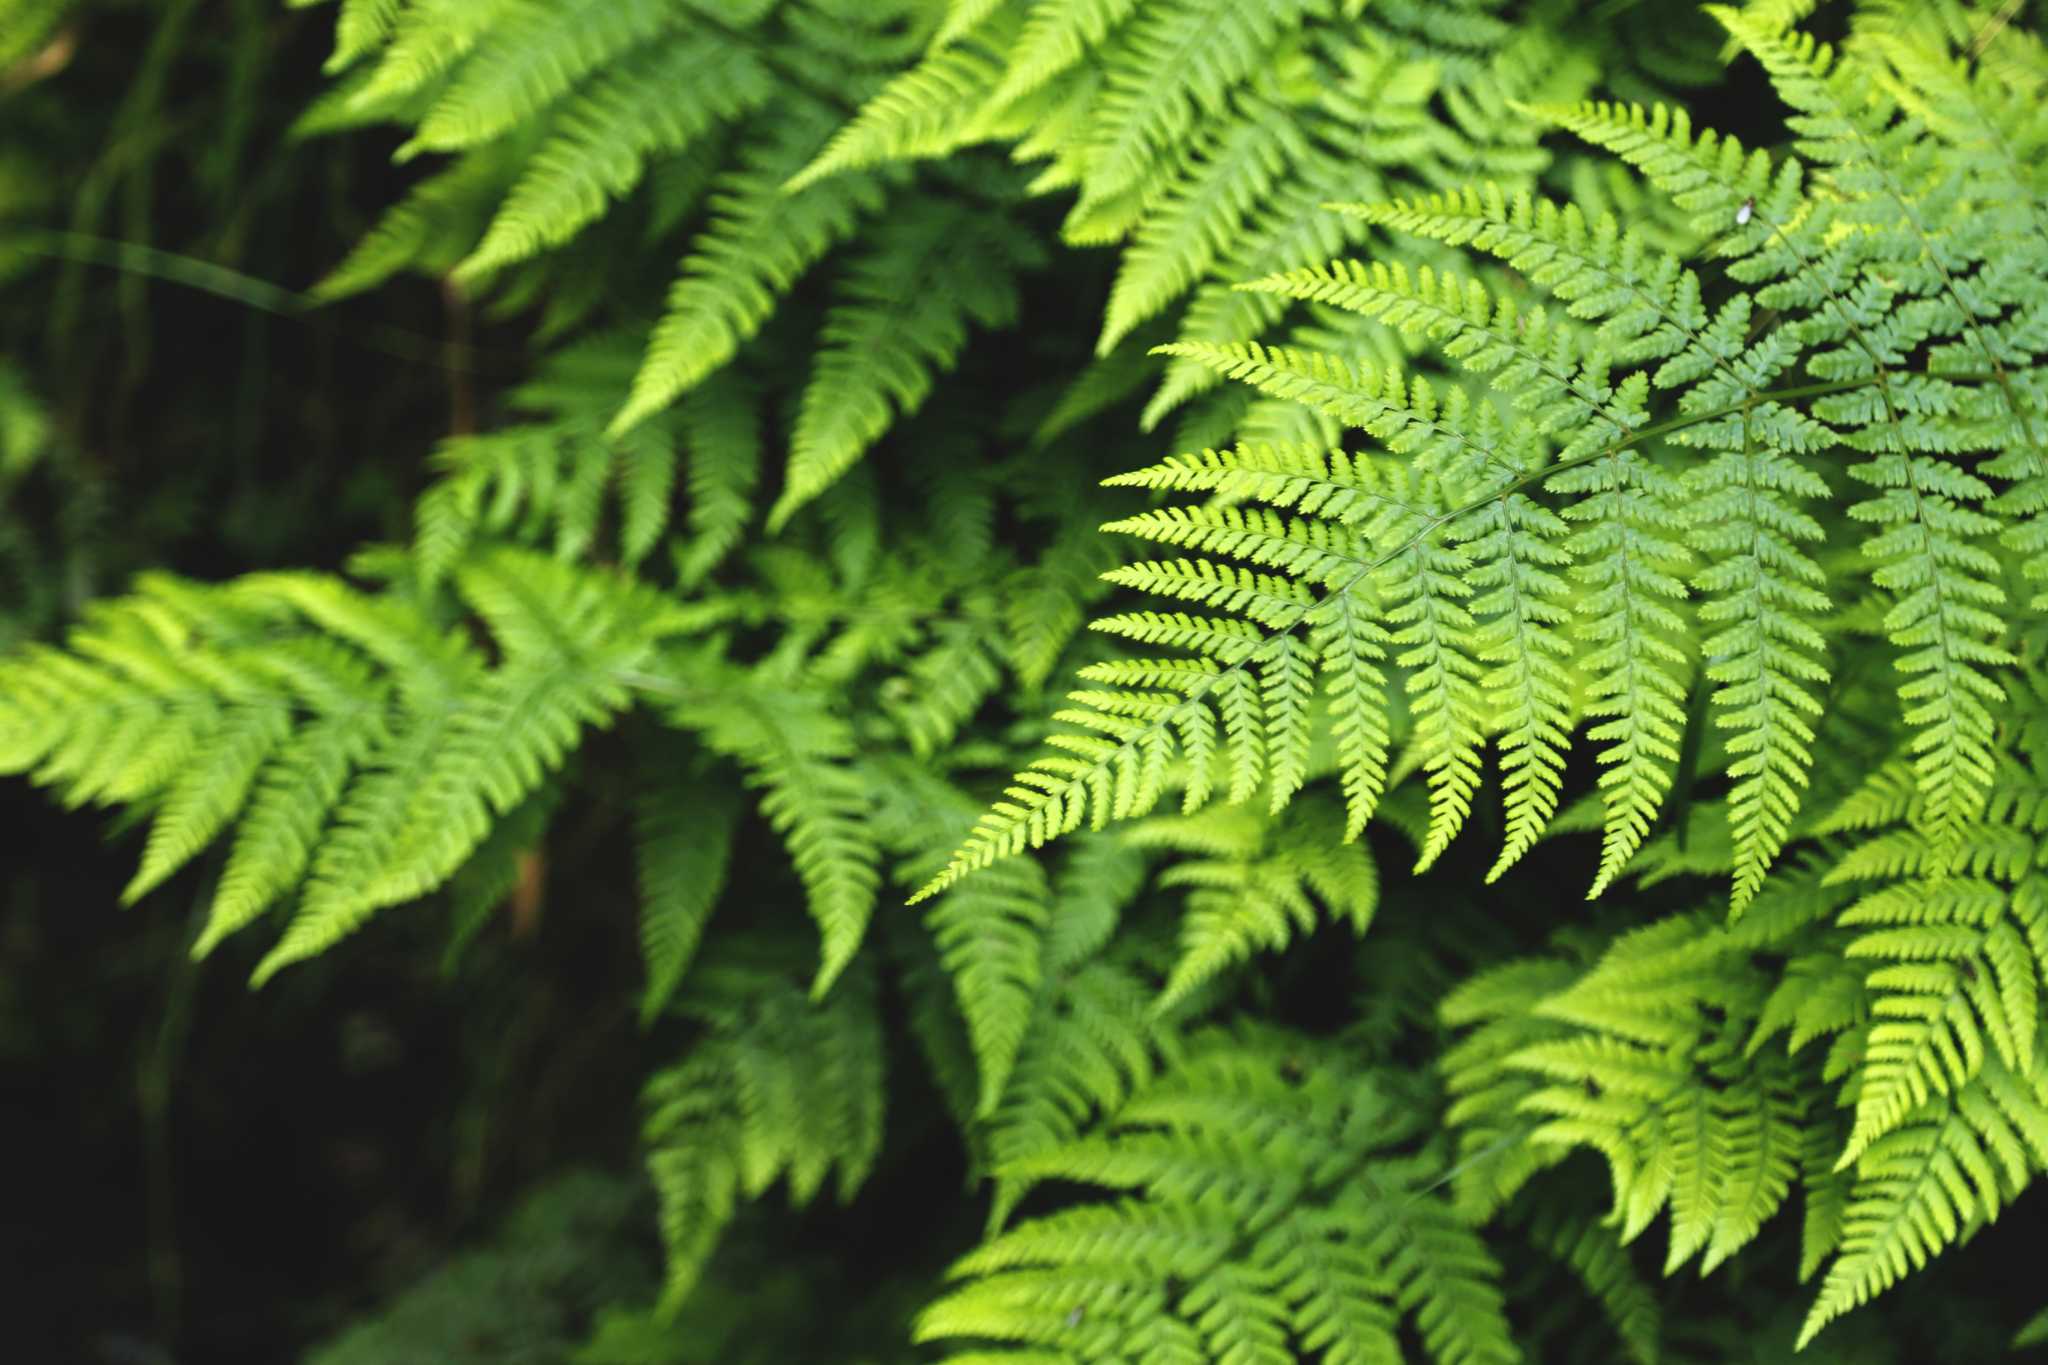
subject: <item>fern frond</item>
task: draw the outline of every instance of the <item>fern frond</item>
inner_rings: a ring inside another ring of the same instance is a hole
[[[418,897],[447,881],[500,817],[520,803],[576,744],[584,727],[604,724],[630,701],[627,679],[660,640],[691,627],[660,595],[519,552],[500,550],[470,558],[456,572],[461,596],[487,627],[503,657],[493,668],[404,599],[363,594],[317,574],[257,575],[216,590],[157,580],[74,635],[73,654],[23,658],[6,719],[8,731],[33,727],[34,740],[4,745],[12,765],[83,800],[157,803],[156,822],[130,897],[143,895],[233,825],[228,859],[195,952],[203,954],[296,887],[304,890],[285,936],[257,968],[256,980],[326,948],[383,907]]]
[[[984,1118],[992,1113],[1004,1095],[1029,1028],[1042,977],[1045,934],[1052,917],[1049,892],[1043,872],[1032,861],[1019,859],[990,870],[990,876],[956,889],[934,903],[926,918],[955,990],[974,1050],[980,1087],[975,1111]]]
[[[673,13],[667,0],[564,0],[560,3],[507,5],[434,102],[410,141],[398,151],[401,157],[424,151],[455,152],[485,143],[526,120],[573,88],[579,81],[659,34]]]
[[[1245,807],[1215,808],[1193,815],[1159,817],[1131,826],[1123,836],[1140,848],[1177,850],[1200,855],[1174,864],[1158,875],[1157,886],[1187,888],[1187,908],[1182,923],[1179,955],[1154,1008],[1171,1011],[1221,973],[1260,952],[1283,950],[1297,933],[1312,931],[1319,919],[1317,904],[1363,935],[1378,904],[1379,878],[1371,852],[1361,843],[1341,841],[1338,813],[1318,800],[1304,800],[1270,823]]]
[[[860,772],[847,762],[854,750],[853,736],[842,720],[825,711],[813,696],[743,676],[677,704],[674,713],[681,725],[698,732],[708,747],[741,763],[749,784],[763,789],[760,810],[785,842],[824,942],[813,992],[822,999],[856,955],[874,907],[879,881],[880,851],[863,816],[873,801]]]
[[[393,34],[405,0],[341,0],[336,12],[334,46],[323,70],[331,75],[340,73],[383,47]]]
[[[1139,7],[1139,0],[1035,0],[1009,55],[1008,69],[990,99],[997,106],[1010,104],[1041,87],[1080,62]]]
[[[420,680],[420,717],[396,735],[382,765],[354,783],[335,812],[336,828],[314,854],[303,900],[281,939],[255,970],[258,985],[282,967],[324,951],[379,909],[421,896],[446,880],[490,830],[492,819],[511,810],[576,746],[585,727],[602,727],[631,702],[627,676],[649,659],[653,643],[680,623],[655,594],[582,576],[570,567],[503,550],[464,567],[457,575],[457,587],[506,651],[506,662],[463,692],[445,690],[452,679]],[[358,642],[399,662],[417,657],[420,646],[399,635],[386,638],[361,606],[316,580],[280,578],[260,585],[329,629],[371,628]]]
[[[828,176],[885,162],[938,157],[984,137],[977,111],[1003,74],[1000,35],[989,34],[949,42],[928,55],[924,61],[892,79],[834,134],[816,158],[791,178],[785,188],[795,193]]]
[[[473,250],[454,269],[455,278],[468,282],[566,243],[603,214],[610,203],[638,186],[653,158],[680,153],[714,129],[765,105],[776,88],[767,70],[751,50],[708,36],[667,42],[635,52],[598,74],[555,114],[551,129],[511,186]]]
[[[316,300],[332,301],[368,290],[404,270],[445,271],[470,254],[497,204],[525,159],[524,134],[464,154],[445,169],[417,184],[406,197],[394,205],[333,270],[307,291]]]
[[[647,980],[638,1008],[643,1028],[653,1023],[675,995],[695,955],[708,920],[724,890],[732,854],[739,809],[727,794],[701,783],[679,780],[672,769],[649,763],[634,805],[635,866],[640,906],[640,939]]]
[[[986,1121],[988,1155],[995,1186],[988,1221],[990,1231],[1002,1226],[1038,1179],[1023,1163],[1072,1142],[1099,1115],[1117,1111],[1135,1089],[1151,1081],[1174,1042],[1172,1030],[1151,1007],[1152,988],[1122,965],[1098,960],[1064,968],[1035,1004],[1033,1018],[1019,1046],[1003,1096]],[[1086,913],[1092,899],[1063,887],[1054,899],[1053,917],[1047,932],[1053,964],[1063,931]]]
[[[784,195],[782,184],[813,156],[830,131],[830,115],[806,102],[781,112],[768,129],[741,144],[738,168],[721,178],[711,197],[712,222],[693,242],[628,397],[609,428],[616,435],[657,412],[729,361],[742,342],[756,334],[786,291],[883,200],[882,182],[871,172],[854,172],[814,184],[799,195]]]
[[[365,83],[356,90],[351,102],[359,108],[384,107],[419,94],[445,75],[478,46],[495,25],[524,8],[521,0],[427,0],[426,4],[415,0],[395,17],[391,33]]]
[[[435,586],[481,537],[518,535],[539,540],[538,531],[551,528],[555,553],[563,560],[581,559],[597,547],[609,492],[617,496],[617,557],[630,567],[643,561],[668,527],[677,460],[675,428],[665,422],[651,422],[613,439],[602,434],[614,390],[632,371],[636,352],[617,336],[601,336],[560,351],[533,379],[508,395],[508,402],[525,420],[497,431],[451,438],[434,455],[443,476],[422,495],[415,507],[414,558],[425,584]]]
[[[1412,1317],[1433,1359],[1448,1362],[1515,1361],[1493,1262],[1476,1235],[1423,1188],[1434,1164],[1385,1150],[1404,1135],[1372,1081],[1295,1039],[1205,1036],[1186,1060],[1134,1095],[1099,1135],[1042,1154],[1013,1168],[1131,1193],[1117,1201],[1080,1204],[997,1233],[955,1268],[964,1282],[923,1313],[915,1330],[919,1339],[980,1338],[1005,1344],[992,1358],[1008,1360],[1046,1349],[1093,1360],[1165,1352],[1177,1359],[1289,1360],[1316,1348],[1344,1361],[1396,1361],[1398,1321]]]
[[[1530,1228],[1530,1238],[1537,1246],[1569,1267],[1608,1318],[1634,1365],[1655,1365],[1660,1357],[1661,1315],[1654,1288],[1641,1278],[1620,1241],[1612,1231],[1589,1217],[1540,1216]]]
[[[1169,147],[1185,141],[1199,111],[1217,111],[1234,88],[1250,80],[1281,39],[1307,15],[1325,10],[1324,0],[1274,0],[1248,5],[1216,0],[1176,0],[1169,4],[1140,9],[1119,33],[1105,59],[1107,74],[1103,96],[1095,110],[1082,203],[1111,201],[1145,181]]]
[[[835,1175],[838,1198],[850,1199],[873,1166],[882,1138],[883,1047],[873,973],[859,967],[848,973],[827,1001],[811,1000],[787,977],[758,964],[722,963],[706,969],[702,984],[679,1000],[679,1007],[703,1020],[709,1033],[680,1064],[650,1078],[644,1096],[648,1111],[643,1134],[668,1256],[660,1310],[671,1317],[689,1296],[741,1200],[759,1198],[778,1180],[785,1180],[793,1202],[807,1203],[827,1178]]]
[[[1305,153],[1301,131],[1277,110],[1255,108],[1222,131],[1165,193],[1158,208],[1146,217],[1123,256],[1108,302],[1096,353],[1106,355],[1133,330],[1194,286],[1229,247],[1256,206],[1264,199],[1287,166]]]
[[[912,200],[870,236],[870,247],[849,262],[839,282],[839,298],[825,319],[819,353],[796,419],[784,488],[767,520],[772,531],[831,484],[885,432],[895,416],[915,414],[928,395],[936,375],[956,362],[971,324],[995,329],[1012,321],[1017,305],[1015,275],[1038,260],[1038,248],[1003,217],[953,201]]]
[[[2038,1073],[2016,1075],[1991,1062],[1973,1086],[1915,1112],[1912,1121],[1873,1143],[1858,1161],[1856,1184],[1844,1217],[1839,1251],[1801,1330],[1798,1345],[1803,1346],[1832,1321],[1885,1290],[1974,1227],[1992,1221],[2038,1169],[2048,1164],[2048,1103],[2044,1103],[2044,1078]]]

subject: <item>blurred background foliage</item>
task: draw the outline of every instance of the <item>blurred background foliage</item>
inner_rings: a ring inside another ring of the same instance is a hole
[[[324,963],[258,1000],[232,965],[187,963],[184,917],[117,911],[120,878],[96,822],[71,819],[12,783],[0,791],[10,853],[0,878],[0,1146],[9,1175],[0,1242],[11,1321],[1,1355],[24,1361],[279,1361],[423,1274],[458,1238],[491,1225],[516,1189],[576,1160],[631,1171],[639,1041],[616,984],[636,971],[631,942],[579,941],[568,917],[550,934],[548,963],[483,943],[458,988],[438,975],[439,931]],[[430,283],[400,282],[370,303],[306,315],[293,291],[331,267],[407,177],[390,166],[391,138],[325,143],[312,155],[285,130],[321,79],[333,18],[254,0],[13,0],[0,6],[0,646],[42,636],[148,564],[210,578],[248,567],[334,561],[360,542],[404,533],[425,450],[446,429],[452,393],[516,375],[519,335],[483,324],[471,348],[449,346],[450,305]],[[542,1200],[510,1227],[502,1304],[534,1301],[519,1333],[566,1332],[541,1299],[579,1315],[653,1272],[652,1231],[605,1215],[626,1197],[611,1184],[608,1204],[562,1223]],[[598,1249],[571,1284],[549,1278],[568,1249]],[[475,1359],[515,1359],[480,1343]]]

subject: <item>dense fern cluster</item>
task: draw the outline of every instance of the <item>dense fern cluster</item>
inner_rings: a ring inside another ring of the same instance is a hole
[[[1832,17],[1833,47],[1795,27],[1810,6],[1511,5],[1491,0],[340,1],[328,89],[299,118],[304,138],[388,126],[424,173],[315,292],[339,300],[412,270],[531,328],[543,360],[432,454],[407,543],[365,549],[342,576],[266,571],[212,586],[160,573],[0,665],[0,767],[148,824],[129,900],[206,867],[195,954],[228,953],[273,909],[289,913],[252,968],[257,984],[409,903],[442,904],[455,962],[578,807],[632,847],[642,1026],[679,1055],[648,1078],[642,1138],[669,1269],[654,1303],[614,1304],[578,1360],[697,1360],[734,1332],[736,1258],[783,1233],[768,1199],[856,1201],[933,1141],[965,1156],[976,1223],[891,1283],[897,1358],[1033,1361],[1727,1360],[1731,1333],[1866,1361],[1906,1348],[1875,1326],[1826,1329],[1991,1224],[2048,1169],[2047,864],[2048,606],[2048,60],[2022,6],[1874,0]],[[1786,133],[1717,134],[1684,111],[1734,81],[1783,101]],[[47,440],[39,408],[0,368],[0,493]],[[1816,1276],[1800,1325],[1776,1306]]]

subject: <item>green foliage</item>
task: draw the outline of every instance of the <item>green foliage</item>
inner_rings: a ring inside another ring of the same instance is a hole
[[[981,1339],[1016,1344],[1016,1351],[957,1352],[954,1359],[1151,1359],[1291,1361],[1310,1350],[1343,1361],[1400,1361],[1397,1325],[1411,1314],[1433,1361],[1517,1361],[1490,1257],[1477,1235],[1424,1187],[1437,1163],[1402,1147],[1419,1135],[1413,1111],[1383,1081],[1299,1040],[1254,1034],[1197,1038],[1181,1066],[1135,1093],[1095,1135],[1011,1164],[1012,1172],[1129,1192],[1113,1202],[1086,1202],[1021,1224],[987,1241],[954,1269],[964,1281],[921,1316],[916,1333],[925,1340]]]
[[[1483,394],[1412,367],[1375,367],[1317,350],[1183,343],[1165,349],[1377,439],[1395,460],[1309,444],[1247,444],[1173,458],[1112,482],[1210,496],[1209,503],[1147,512],[1109,526],[1200,556],[1132,565],[1117,581],[1221,615],[1111,617],[1101,627],[1190,653],[1091,673],[1112,689],[1075,693],[1058,754],[1025,771],[933,886],[1088,822],[1146,814],[1161,798],[1166,761],[1183,749],[1198,767],[1221,735],[1233,757],[1233,800],[1274,771],[1277,802],[1304,743],[1288,713],[1263,715],[1252,699],[1308,641],[1348,734],[1385,729],[1382,659],[1403,672],[1415,748],[1433,789],[1422,867],[1436,859],[1470,814],[1484,741],[1498,742],[1508,829],[1495,876],[1525,854],[1555,811],[1574,720],[1599,747],[1606,834],[1592,895],[1612,886],[1658,821],[1678,766],[1691,674],[1703,671],[1726,752],[1737,910],[1757,892],[1797,818],[1828,668],[1823,613],[1857,586],[1833,584],[1804,546],[1858,533],[1894,648],[1927,829],[1949,841],[1982,806],[1992,781],[1997,669],[2014,663],[1995,541],[2028,552],[2040,347],[2022,321],[2029,287],[1997,257],[2042,228],[2030,193],[2002,216],[1978,212],[1975,145],[1899,115],[1864,65],[1782,37],[1737,11],[1717,11],[1796,108],[1802,162],[1750,156],[1663,113],[1595,104],[1553,113],[1563,126],[1622,155],[1695,216],[1725,287],[1606,218],[1488,187],[1349,210],[1378,226],[1495,255],[1558,301],[1557,313],[1448,271],[1345,260],[1274,275],[1243,287],[1372,319],[1483,381]],[[1822,522],[1833,488],[1806,462],[1834,446],[1863,452],[1848,476],[1877,490]],[[1379,743],[1356,744],[1347,764],[1354,832],[1368,816],[1385,767]],[[1906,30],[1880,22],[1875,43],[1903,79],[1954,59],[1911,46]],[[1982,114],[1993,136],[2031,136],[2030,116],[2010,110]],[[1955,457],[1976,454],[2017,482],[2006,499]]]
[[[1946,1341],[1892,1288],[1991,1228],[2048,1165],[2048,844],[2048,215],[2048,62],[2022,8],[1870,1],[1842,13],[1838,50],[1799,34],[1803,3],[1707,7],[1324,0],[342,1],[326,90],[298,119],[294,158],[377,124],[420,173],[313,292],[324,303],[429,275],[449,322],[525,347],[515,383],[450,366],[456,413],[391,544],[331,572],[260,570],[207,585],[159,571],[0,662],[0,767],[145,831],[128,901],[193,886],[195,956],[288,904],[257,983],[408,904],[445,913],[448,971],[468,972],[501,904],[525,936],[541,902],[610,933],[649,1057],[641,1138],[665,1278],[546,1231],[584,1202],[616,1226],[619,1192],[549,1195],[498,1249],[460,1259],[319,1359],[460,1357],[484,1303],[502,1351],[595,1362],[725,1359],[1370,1362],[1901,1357]],[[27,362],[0,370],[0,557],[40,566],[15,493],[90,452]],[[1757,149],[1703,128],[1763,79],[1789,113]],[[7,632],[40,636],[66,599],[53,588]],[[586,1256],[615,1290],[565,1292]]]
[[[814,1009],[793,980],[771,967],[737,963],[704,973],[684,1008],[703,1022],[708,1034],[682,1063],[649,1078],[644,1138],[668,1254],[662,1302],[671,1312],[688,1296],[741,1198],[758,1199],[777,1179],[784,1180],[792,1203],[806,1203],[831,1176],[841,1200],[849,1199],[868,1174],[881,1144],[883,1116],[882,1055],[873,976],[863,973],[845,982],[821,1009]]]
[[[562,1360],[582,1342],[595,1315],[623,1285],[646,1284],[652,1268],[632,1237],[641,1192],[629,1183],[585,1172],[559,1179],[526,1199],[488,1244],[458,1255],[402,1294],[374,1318],[355,1325],[307,1355],[309,1365],[423,1365],[427,1362],[492,1361],[533,1365]]]
[[[643,589],[500,548],[456,572],[456,589],[502,655],[494,664],[404,593],[365,594],[334,578],[303,573],[258,575],[221,589],[160,577],[144,582],[137,596],[104,605],[69,638],[69,653],[33,649],[9,664],[4,750],[6,770],[32,773],[71,803],[136,803],[153,813],[148,844],[126,898],[141,898],[232,827],[233,841],[195,951],[202,954],[295,891],[297,905],[281,939],[255,970],[259,983],[281,967],[324,951],[381,909],[430,892],[460,868],[492,827],[560,764],[586,727],[606,725],[631,700],[626,675],[690,622],[686,613]]]

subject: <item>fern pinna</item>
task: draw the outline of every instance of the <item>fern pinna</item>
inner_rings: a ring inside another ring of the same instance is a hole
[[[1905,1295],[1856,1310],[1998,1218],[2048,1164],[2048,1063],[2041,1058],[2044,590],[2048,567],[2047,57],[2014,6],[1868,1],[1829,48],[1795,30],[1810,4],[1673,7],[1331,0],[340,1],[328,88],[296,125],[309,140],[382,124],[422,175],[314,292],[338,300],[410,271],[531,330],[540,363],[434,451],[402,545],[364,550],[346,575],[269,571],[210,586],[160,574],[0,664],[0,767],[147,824],[130,899],[201,880],[195,954],[233,955],[281,908],[283,931],[249,962],[258,983],[415,903],[439,907],[453,972],[542,847],[581,859],[593,917],[616,861],[642,968],[626,1011],[664,1053],[645,1085],[640,1137],[669,1268],[593,1328],[589,1361],[751,1358],[869,1253],[857,1234],[821,1258],[780,1205],[832,1230],[956,1157],[979,1201],[874,1280],[897,1358],[989,1362],[1709,1360],[1757,1340],[1860,1361],[1906,1358]],[[1789,136],[1764,148],[1695,127],[1686,98],[1775,89]],[[755,1252],[802,1281],[790,1299],[740,1269]],[[1797,1312],[1766,1294],[1819,1277]]]

